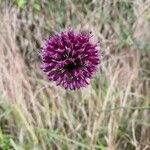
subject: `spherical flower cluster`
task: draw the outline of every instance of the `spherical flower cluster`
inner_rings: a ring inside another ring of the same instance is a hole
[[[82,33],[77,33],[72,30],[68,31],[59,33],[49,38],[46,42],[42,49],[41,53],[42,63],[43,61],[42,67],[43,71],[48,73],[47,74],[50,81],[51,80],[55,81],[57,85],[62,85],[65,89],[69,89],[73,90],[78,89],[81,87],[84,87],[89,84],[89,83],[91,79],[95,73],[100,62],[100,58],[97,50],[98,44],[94,44],[90,41],[91,35],[92,34]]]

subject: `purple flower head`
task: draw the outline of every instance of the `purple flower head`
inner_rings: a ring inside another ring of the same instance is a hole
[[[42,66],[43,71],[48,73],[47,74],[50,81],[51,80],[55,81],[57,85],[61,85],[65,87],[64,88],[73,90],[78,89],[81,87],[84,87],[89,84],[90,81],[97,69],[97,67],[100,62],[99,56],[97,48],[97,44],[92,44],[90,40],[91,36],[90,34],[84,33],[75,33],[74,31],[70,30],[68,31],[59,33],[49,38],[42,49],[41,55],[43,63]]]

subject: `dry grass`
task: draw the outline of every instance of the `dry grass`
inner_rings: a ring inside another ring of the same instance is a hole
[[[82,150],[86,149],[95,150],[150,150],[150,99],[149,86],[150,74],[149,70],[150,48],[149,42],[150,36],[150,15],[150,4],[149,0],[138,0],[132,1],[128,0],[98,1],[97,0],[82,2],[67,0],[58,2],[41,0],[41,9],[38,13],[33,8],[33,1],[29,2],[26,7],[21,10],[14,3],[7,0],[8,1],[0,1],[0,98],[0,149],[5,150],[13,149],[18,150],[56,150]],[[92,31],[94,40],[101,40],[102,63],[99,70],[91,85],[78,91],[67,91],[60,87],[56,87],[53,82],[49,82],[40,69],[39,48],[45,38],[51,33],[65,29],[71,25],[77,30],[81,30]]]

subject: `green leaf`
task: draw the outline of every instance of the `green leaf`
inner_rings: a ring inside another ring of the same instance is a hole
[[[132,45],[134,43],[132,37],[129,35],[126,40],[126,42],[128,45]]]
[[[33,5],[33,8],[37,11],[41,11],[41,7],[40,4],[36,3]]]
[[[27,0],[16,0],[16,2],[19,8],[24,8],[26,6],[27,2]]]

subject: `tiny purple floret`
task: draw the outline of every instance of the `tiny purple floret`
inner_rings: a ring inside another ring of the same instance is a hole
[[[94,44],[90,41],[91,35],[92,34],[82,33],[77,33],[72,30],[67,31],[59,33],[49,38],[46,42],[42,49],[41,53],[42,63],[43,61],[42,67],[41,67],[43,71],[47,73],[49,80],[51,80],[55,81],[57,85],[62,85],[65,89],[69,89],[73,90],[78,89],[81,87],[84,87],[90,83],[90,81],[95,73],[99,64],[100,64],[100,58],[97,47],[98,47],[98,43]]]

